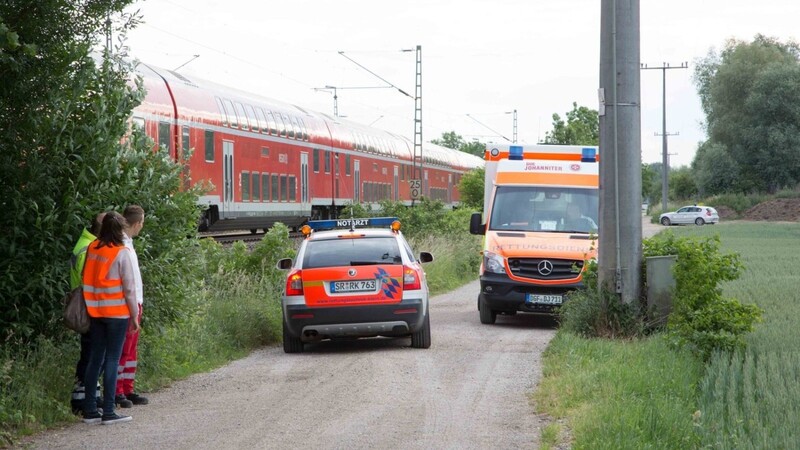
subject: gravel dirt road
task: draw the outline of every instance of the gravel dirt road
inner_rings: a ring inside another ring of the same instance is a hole
[[[265,348],[210,373],[195,375],[159,392],[148,394],[151,404],[121,411],[134,417],[132,422],[106,426],[77,423],[60,429],[48,431],[22,443],[26,448],[95,449],[299,448],[351,449],[402,448],[409,449],[536,448],[541,424],[528,397],[541,376],[541,355],[556,331],[553,319],[521,314],[513,317],[500,316],[495,326],[480,325],[475,301],[479,287],[477,281],[431,300],[431,324],[433,344],[429,350],[409,348],[410,340],[373,339],[341,342],[324,342],[308,346],[305,354],[285,355],[280,346]],[[660,228],[643,220],[643,235],[650,236]]]

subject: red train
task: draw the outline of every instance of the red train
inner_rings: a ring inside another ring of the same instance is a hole
[[[208,207],[201,224],[201,229],[216,230],[239,229],[265,229],[279,221],[295,228],[310,218],[335,218],[347,203],[377,204],[379,200],[388,199],[412,204],[408,180],[413,178],[413,142],[402,136],[308,110],[297,106],[140,64],[137,71],[142,75],[147,94],[143,102],[134,112],[133,122],[142,127],[155,142],[166,147],[175,159],[190,149],[195,149],[189,161],[190,182],[209,181],[214,187],[199,200]],[[423,144],[422,195],[454,205],[460,200],[456,187],[465,172],[483,165],[483,158],[431,144]]]

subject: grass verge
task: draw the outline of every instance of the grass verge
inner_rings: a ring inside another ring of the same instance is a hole
[[[706,364],[687,352],[676,349],[660,334],[642,340],[622,341],[580,338],[561,329],[545,354],[543,379],[534,395],[538,410],[557,418],[566,418],[574,449],[714,448],[728,449],[800,448],[800,335],[800,304],[796,296],[800,275],[794,268],[800,266],[800,256],[793,249],[800,238],[800,223],[727,223],[717,226],[672,228],[676,234],[720,235],[723,251],[740,253],[745,268],[739,279],[723,284],[723,295],[748,303],[757,303],[764,311],[764,320],[746,339],[746,350],[734,353],[718,353]]]

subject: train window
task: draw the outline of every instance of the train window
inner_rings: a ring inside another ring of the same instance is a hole
[[[292,176],[289,176],[288,181],[288,185],[289,201],[296,201],[296,177]]]
[[[331,156],[328,151],[323,151],[324,165],[325,174],[326,173],[330,173],[331,171],[331,165],[330,156]]]
[[[205,130],[205,160],[208,162],[213,162],[215,158],[214,139],[214,132],[211,130]]]
[[[339,155],[338,153],[334,153],[334,171],[336,176],[338,177],[340,172],[339,163]]]
[[[158,138],[159,146],[163,147],[172,153],[171,141],[170,136],[170,122],[159,122],[158,131]]]
[[[281,175],[280,178],[280,197],[281,201],[286,201],[287,199],[287,176],[285,175]]]
[[[258,172],[254,172],[252,176],[252,198],[254,202],[261,201],[261,176]]]
[[[319,154],[320,150],[318,149],[313,149],[313,171],[317,173],[319,172]]]
[[[190,138],[189,127],[187,126],[183,126],[182,129],[182,149],[184,154],[187,154],[190,148]]]
[[[240,102],[235,102],[235,111],[240,124],[240,128],[243,130],[249,130],[248,122],[243,106]]]
[[[251,128],[255,132],[259,132],[259,127],[255,112],[252,106],[246,103],[245,109]]]
[[[241,172],[241,189],[242,201],[250,201],[250,173],[246,172]]]
[[[221,118],[221,122],[223,126],[228,126],[228,117],[223,105],[222,101],[219,97],[215,97],[219,113]]]
[[[292,125],[291,118],[290,116],[286,114],[282,114],[284,123],[285,123],[288,133],[288,137],[293,139],[295,136],[294,126]]]
[[[269,148],[267,147],[261,147],[261,156],[264,157],[269,157]]]
[[[269,125],[269,133],[272,135],[276,135],[278,134],[276,122],[275,118],[272,112],[268,110],[267,109],[266,114]]]
[[[228,123],[230,127],[234,128],[238,128],[238,122],[236,114],[233,105],[232,100],[224,99],[222,103],[223,104],[223,108],[227,117]]]
[[[266,173],[261,175],[261,201],[267,202],[270,200],[269,195],[269,175],[270,174]]]
[[[373,169],[374,172],[378,172],[378,165],[377,163],[373,163],[373,167],[374,171]]]
[[[132,128],[137,129],[144,131],[145,129],[145,122],[144,118],[138,117],[133,117],[132,120]]]
[[[350,155],[345,155],[345,174],[346,176],[350,176],[351,174],[351,159]]]
[[[294,129],[294,137],[299,140],[302,140],[302,133],[299,125],[298,120],[295,116],[291,116],[290,119]]]
[[[273,202],[275,202],[279,201],[279,179],[277,174],[272,174],[271,183],[271,198]]]
[[[309,136],[307,128],[302,118],[298,118],[298,121],[300,125],[302,132],[302,136],[304,141],[308,141],[309,140]]]
[[[286,127],[281,114],[277,112],[273,112],[274,117],[275,117],[278,129],[278,134],[282,137],[286,137],[287,135]]]
[[[269,134],[268,123],[266,117],[262,108],[256,106],[255,112],[258,122],[260,131],[265,134]]]

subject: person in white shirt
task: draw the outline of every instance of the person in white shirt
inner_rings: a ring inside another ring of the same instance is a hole
[[[137,363],[137,350],[140,330],[127,332],[118,367],[118,373],[116,389],[115,403],[122,408],[128,408],[134,405],[148,405],[148,399],[134,392],[134,386]],[[135,293],[139,308],[139,321],[141,321],[143,300],[143,284],[137,256],[134,248],[132,239],[138,235],[143,228],[145,216],[143,208],[137,205],[129,205],[123,213],[128,225],[124,232],[123,241],[124,245],[130,250],[135,284]]]

